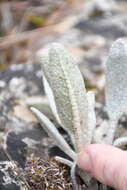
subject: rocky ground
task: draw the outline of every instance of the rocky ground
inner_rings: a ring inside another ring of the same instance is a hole
[[[0,40],[1,66],[2,70],[0,73],[0,143],[1,141],[0,150],[0,190],[25,190],[29,189],[33,190],[44,189],[48,190],[54,189],[72,189],[72,185],[70,179],[63,175],[63,178],[65,186],[52,187],[50,186],[46,188],[36,181],[40,176],[34,176],[35,182],[30,175],[32,171],[30,169],[34,164],[35,172],[36,167],[40,167],[40,163],[44,163],[44,167],[47,163],[47,159],[49,159],[50,166],[55,165],[59,172],[64,171],[69,172],[68,168],[64,169],[54,161],[50,160],[53,155],[63,155],[63,153],[47,135],[31,112],[29,108],[32,104],[33,105],[48,115],[51,120],[55,123],[59,130],[69,142],[67,134],[56,122],[48,106],[47,98],[45,96],[42,81],[41,65],[36,60],[34,55],[39,48],[44,48],[48,43],[56,41],[65,45],[75,59],[83,75],[87,90],[92,89],[96,92],[96,105],[97,125],[98,129],[104,121],[107,122],[108,118],[105,111],[104,102],[104,90],[105,82],[104,78],[105,64],[106,57],[112,42],[118,38],[124,38],[126,41],[127,29],[127,1],[90,0],[86,1],[84,0],[77,4],[77,2],[64,6],[56,12],[54,12],[47,22],[51,23],[56,22],[54,24],[39,28],[36,35],[27,31],[26,35],[25,42],[21,35],[24,31],[21,30],[20,34],[14,33],[15,39],[13,35],[3,36]],[[117,133],[117,136],[127,135],[127,119],[126,114],[121,119],[119,123],[119,129]],[[3,70],[3,59],[9,66],[5,54],[16,51],[13,56],[17,64],[13,64],[7,68]],[[53,9],[51,1],[44,6],[49,6]],[[57,0],[55,5],[57,7],[61,7]],[[29,23],[26,23],[23,29],[27,29]],[[31,34],[32,39],[28,39]],[[1,35],[3,35],[3,31],[1,31]],[[18,53],[18,57],[17,59],[16,53]],[[49,10],[49,8],[45,9],[43,10]],[[24,59],[21,58],[25,55]],[[58,18],[60,15],[60,21]],[[25,43],[25,49],[23,43]]]

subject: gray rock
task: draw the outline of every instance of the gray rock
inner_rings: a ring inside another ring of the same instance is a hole
[[[35,154],[39,156],[44,156],[44,154],[47,154],[47,146],[49,146],[49,143],[52,144],[51,140],[48,140],[47,135],[43,129],[42,129],[37,121],[32,118],[33,117],[29,110],[28,106],[26,104],[22,109],[21,101],[23,102],[24,98],[28,98],[33,95],[36,96],[41,96],[44,94],[43,89],[40,70],[40,64],[28,64],[24,65],[16,65],[12,66],[3,72],[0,73],[0,132],[0,140],[1,144],[0,159],[0,190],[18,190],[22,188],[22,183],[19,183],[20,180],[17,180],[16,172],[14,172],[13,167],[10,166],[14,162],[19,170],[23,170],[25,166],[27,158],[31,153]],[[23,112],[21,113],[20,117],[17,117],[17,109],[14,108],[19,105],[19,111]],[[26,108],[29,119],[30,120],[24,119],[26,114]]]

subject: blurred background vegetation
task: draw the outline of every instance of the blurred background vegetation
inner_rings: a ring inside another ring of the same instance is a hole
[[[60,27],[59,24],[70,15],[77,11],[80,5],[81,1],[79,0],[16,0],[8,1],[4,0],[0,2],[0,70],[4,69],[8,66],[12,64],[16,64],[23,63],[27,62],[27,61],[30,56],[32,50],[36,51],[40,46],[43,46],[43,42],[46,35],[55,36],[53,35],[59,34],[65,30],[63,25],[63,31],[62,30],[62,24]],[[40,39],[42,42],[40,45]],[[60,28],[61,31],[59,31],[59,26]],[[58,24],[58,28],[57,27]]]
[[[104,79],[103,75],[105,68],[104,63],[109,48],[114,40],[121,37],[126,39],[127,31],[127,1],[125,0],[52,0],[4,0],[0,2],[0,71],[4,70],[9,66],[13,64],[36,63],[35,54],[38,49],[42,48],[49,43],[56,41],[64,44],[76,59],[85,78],[87,83],[89,80],[88,88],[95,87],[102,89],[104,86]]]

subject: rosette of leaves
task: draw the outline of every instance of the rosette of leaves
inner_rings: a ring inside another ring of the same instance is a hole
[[[40,50],[37,55],[39,60],[42,64],[43,80],[45,91],[49,99],[50,105],[53,112],[57,120],[63,128],[67,131],[70,136],[74,149],[73,151],[63,137],[58,131],[54,125],[45,115],[35,108],[31,108],[31,109],[37,117],[42,125],[50,136],[51,136],[60,148],[75,162],[76,160],[76,153],[80,152],[83,147],[92,142],[92,138],[94,129],[96,125],[96,122],[94,108],[94,92],[86,92],[84,81],[80,71],[77,66],[74,62],[72,58],[61,44],[53,43],[45,50]],[[58,158],[56,159],[67,164],[72,167],[72,175],[73,177],[75,166],[74,168],[75,164],[62,158]],[[87,181],[91,179],[86,175]]]
[[[63,137],[58,131],[54,125],[45,115],[35,108],[31,108],[31,109],[49,135],[53,138],[56,143],[71,159],[70,161],[60,157],[55,157],[59,162],[63,162],[71,167],[71,175],[74,186],[75,189],[79,189],[79,185],[77,185],[75,174],[76,164],[76,157],[77,153],[81,151],[82,148],[89,144],[93,143],[93,139],[96,125],[96,120],[94,108],[95,102],[94,92],[90,91],[86,92],[84,81],[80,71],[77,66],[74,62],[72,58],[61,44],[53,43],[44,50],[40,50],[37,54],[38,61],[42,63],[43,81],[46,93],[49,99],[50,104],[52,111],[60,125],[65,129],[70,136],[74,149],[74,150],[70,147]],[[127,103],[127,90],[126,86],[127,82],[126,78],[127,74],[127,46],[123,40],[117,40],[112,46],[106,63],[107,67],[106,74],[106,89],[105,93],[106,99],[106,106],[107,112],[109,116],[109,127],[107,133],[107,138],[102,142],[105,143],[112,144],[116,146],[120,147],[127,144],[127,137],[122,137],[114,141],[115,133],[117,127],[117,123],[121,115],[126,111]],[[94,186],[94,190],[99,188],[97,181],[87,174],[78,169],[78,173],[83,180],[85,185],[85,188],[89,190]],[[101,185],[101,190],[106,190],[106,186]]]

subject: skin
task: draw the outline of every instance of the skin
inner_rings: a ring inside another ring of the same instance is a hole
[[[78,166],[83,170],[87,171],[99,181],[103,184],[110,186],[116,189],[117,190],[127,190],[127,152],[122,150],[118,148],[116,148],[110,145],[96,144],[92,144],[90,145],[89,145],[81,151],[78,155]]]

